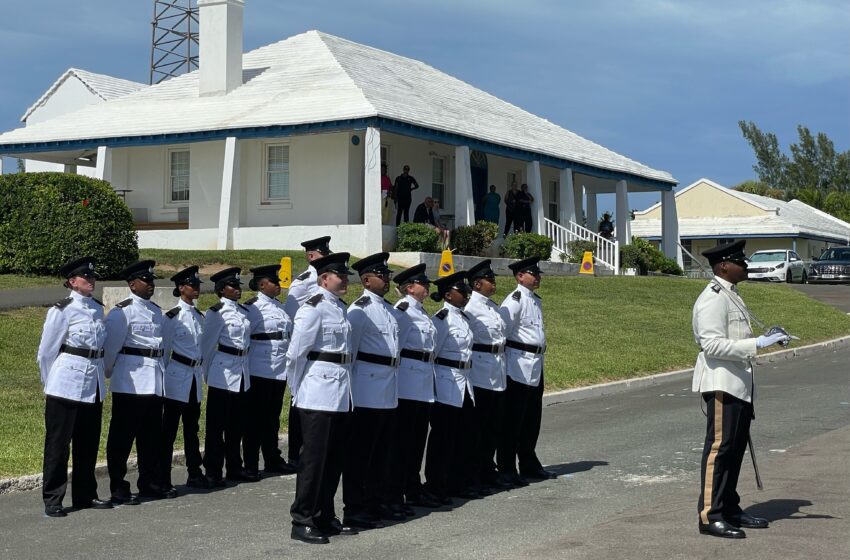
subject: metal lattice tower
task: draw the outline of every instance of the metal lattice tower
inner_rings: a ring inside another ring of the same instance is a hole
[[[150,84],[160,83],[164,80],[198,68],[198,36],[199,18],[197,5],[194,0],[154,0],[154,14],[152,24],[152,39],[150,77]]]

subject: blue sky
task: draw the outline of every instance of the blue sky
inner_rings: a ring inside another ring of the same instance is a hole
[[[736,124],[743,118],[777,134],[783,147],[795,140],[798,123],[826,133],[842,151],[850,148],[850,11],[845,0],[642,0],[430,0],[426,1],[351,0],[245,0],[245,45],[246,51],[313,28],[423,61],[626,156],[672,173],[683,187],[703,176],[728,186],[754,177],[752,153]],[[41,0],[34,2],[0,0],[0,52],[4,53],[0,85],[0,131],[16,128],[24,111],[70,66],[147,83],[150,57],[152,0]],[[644,208],[654,199],[632,196],[631,207]]]

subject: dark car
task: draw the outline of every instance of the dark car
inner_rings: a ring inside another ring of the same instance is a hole
[[[810,265],[808,276],[809,283],[850,283],[850,246],[845,247],[835,247],[826,249],[818,259]]]

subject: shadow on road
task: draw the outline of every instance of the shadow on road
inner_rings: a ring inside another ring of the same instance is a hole
[[[579,461],[572,463],[564,463],[549,465],[543,468],[556,473],[558,476],[588,471],[597,466],[608,466],[610,462],[604,461]]]
[[[787,519],[793,520],[808,519],[834,519],[835,517],[830,515],[805,513],[800,511],[801,508],[814,505],[811,501],[807,500],[791,499],[773,499],[752,506],[747,509],[748,513],[755,516],[765,518],[771,522]]]

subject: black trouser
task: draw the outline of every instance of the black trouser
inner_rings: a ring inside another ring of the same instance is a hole
[[[254,471],[258,471],[260,449],[262,449],[264,464],[268,467],[281,463],[281,452],[278,446],[279,440],[280,418],[287,381],[251,376],[251,387],[247,393],[249,424],[244,436],[243,444],[245,468]]]
[[[748,442],[750,425],[753,415],[753,405],[723,392],[718,391],[713,393],[703,393],[702,396],[707,405],[707,425],[705,441],[701,464],[701,491],[698,503],[698,510],[701,523],[707,524],[741,512],[740,501],[736,488],[744,455]]]
[[[240,387],[240,392],[234,392],[209,386],[207,402],[204,465],[207,476],[218,479],[222,477],[222,470],[225,464],[228,474],[238,474],[242,467],[241,450],[241,442],[246,430],[247,403],[246,392]]]
[[[528,233],[532,232],[532,212],[530,207],[528,208],[521,208],[520,213],[519,219],[521,230]]]
[[[343,489],[344,517],[351,517],[372,510],[382,502],[387,494],[386,479],[388,471],[389,447],[389,426],[395,415],[395,409],[380,409],[357,407],[352,412],[343,473]]]
[[[388,479],[388,502],[393,503],[402,503],[405,497],[412,501],[421,495],[422,489],[420,474],[428,433],[428,425],[431,403],[405,399],[399,399],[395,418],[390,427],[392,444],[390,448],[390,475]]]
[[[288,444],[287,455],[290,463],[297,464],[299,461],[301,449],[303,445],[303,437],[298,409],[290,398],[288,417]]]
[[[493,480],[496,475],[496,465],[494,460],[498,439],[501,433],[502,426],[504,391],[497,391],[475,387],[475,409],[476,424],[475,463],[473,478],[475,483],[482,483]]]
[[[397,208],[396,223],[397,227],[401,222],[402,218],[402,212],[404,215],[404,221],[409,223],[409,211],[412,201],[412,197],[410,198],[397,198]]]
[[[173,486],[171,476],[173,450],[181,417],[183,422],[183,432],[185,459],[189,478],[198,478],[204,475],[201,469],[202,459],[199,448],[199,422],[201,407],[197,395],[197,388],[196,381],[193,375],[188,402],[165,398],[162,425],[161,458],[159,466],[159,481],[166,489]]]
[[[543,379],[541,374],[540,384],[536,387],[517,382],[508,377],[504,400],[504,407],[502,437],[498,438],[497,461],[499,472],[506,474],[517,474],[517,459],[518,457],[520,472],[534,472],[542,467],[534,452],[539,434],[542,412]]]
[[[505,221],[504,234],[506,237],[509,233],[511,226],[514,225],[515,217],[515,213],[513,209],[506,208],[505,213]]]
[[[136,445],[138,468],[137,488],[141,491],[151,490],[158,485],[158,465],[161,457],[160,448],[163,408],[163,398],[155,395],[140,395],[120,393],[113,393],[112,414],[109,430],[106,449],[111,495],[118,498],[128,498],[130,494],[130,484],[124,478],[127,472],[127,463],[134,441]]]
[[[468,449],[464,450],[459,447],[461,442],[468,439],[464,432],[467,428],[463,423],[464,417],[470,418],[473,405],[469,396],[465,392],[463,407],[456,407],[438,402],[433,405],[431,413],[431,430],[428,440],[425,470],[426,483],[425,487],[428,492],[440,498],[449,496],[451,492],[461,489],[468,474],[468,470],[452,471],[470,454]]]
[[[83,505],[98,497],[95,470],[101,432],[102,404],[97,393],[95,403],[84,403],[47,395],[45,406],[45,436],[43,470],[43,499],[45,506],[61,506],[66,492],[68,462],[72,449],[73,455],[72,488],[72,504]]]
[[[300,457],[300,464],[296,480],[295,498],[290,510],[293,525],[307,526],[321,529],[328,527],[335,516],[334,507],[334,498],[342,472],[350,412],[330,412],[305,409],[299,409],[299,413],[304,442]]]

